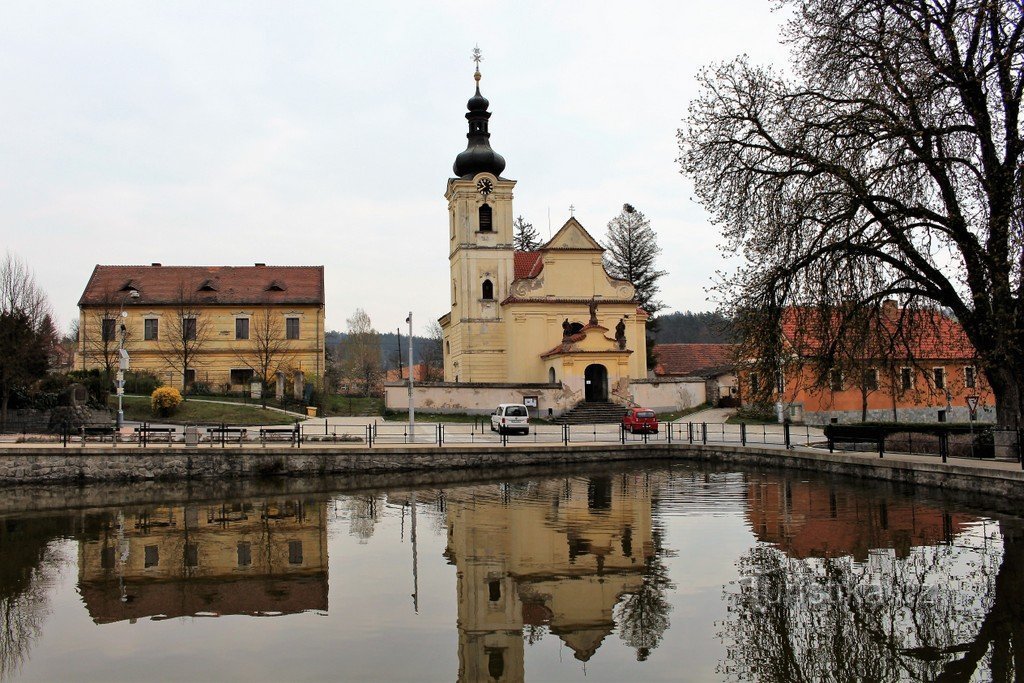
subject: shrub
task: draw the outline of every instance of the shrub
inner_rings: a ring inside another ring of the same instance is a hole
[[[173,414],[182,401],[182,397],[179,391],[173,387],[160,387],[152,392],[151,399],[152,412],[156,416],[163,417],[167,417]]]
[[[164,384],[153,372],[142,370],[135,371],[129,371],[125,373],[125,392],[131,394],[145,395],[147,394],[152,395],[152,392]]]

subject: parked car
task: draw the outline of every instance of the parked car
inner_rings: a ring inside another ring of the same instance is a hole
[[[491,415],[491,430],[504,434],[518,432],[525,434],[529,434],[529,415],[527,407],[522,404],[500,404]]]
[[[646,408],[631,408],[622,419],[622,428],[633,433],[657,433],[659,430],[659,425],[655,412]]]

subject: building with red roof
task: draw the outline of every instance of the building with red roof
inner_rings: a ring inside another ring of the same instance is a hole
[[[811,309],[789,308],[783,312],[781,327],[786,353],[782,401],[787,405],[790,418],[813,423],[878,421],[939,422],[949,421],[966,422],[971,418],[967,399],[977,400],[976,420],[987,421],[994,419],[994,394],[977,364],[975,351],[959,322],[940,311],[900,307],[893,301],[887,301],[864,339],[851,343],[841,331],[838,312],[833,312],[825,322],[823,313]],[[757,372],[746,372],[742,392],[748,397],[762,394],[766,388]],[[821,371],[826,364],[832,368],[826,372]]]
[[[302,397],[307,377],[322,375],[325,365],[325,303],[323,266],[165,266],[156,262],[147,266],[96,265],[79,300],[79,337],[75,363],[76,369],[99,369],[112,375],[118,368],[118,352],[122,343],[129,356],[131,369],[153,372],[167,385],[181,388],[200,383],[211,391],[250,391],[261,378],[276,386],[276,394]]]

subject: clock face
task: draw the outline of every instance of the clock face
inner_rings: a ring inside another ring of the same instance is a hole
[[[490,179],[486,178],[481,178],[478,182],[476,186],[481,195],[486,196],[490,194],[493,189],[493,185]]]

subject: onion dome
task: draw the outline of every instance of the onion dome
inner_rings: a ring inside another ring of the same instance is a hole
[[[473,76],[477,83],[475,94],[468,100],[466,117],[469,127],[467,135],[468,143],[467,148],[457,156],[453,168],[455,176],[463,178],[471,178],[480,172],[488,172],[499,177],[506,165],[504,158],[490,147],[489,138],[488,123],[491,113],[487,111],[490,102],[480,93],[479,83],[481,76],[478,68]]]

